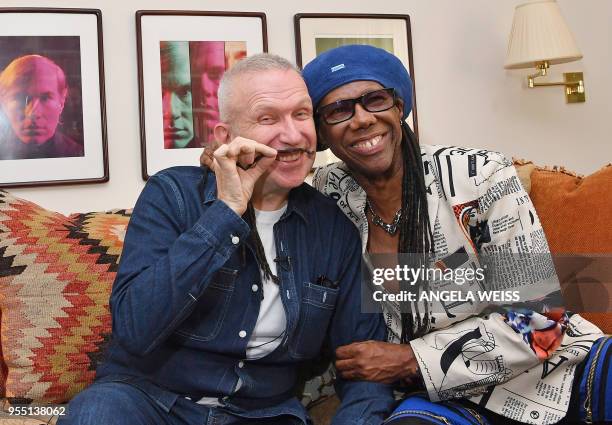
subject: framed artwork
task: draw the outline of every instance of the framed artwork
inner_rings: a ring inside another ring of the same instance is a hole
[[[0,8],[0,187],[49,185],[108,182],[108,170],[101,11],[95,9],[10,8]]]
[[[330,49],[349,44],[365,44],[382,48],[398,57],[407,69],[413,81],[413,110],[406,120],[418,137],[415,81],[412,50],[410,17],[406,15],[384,14],[349,14],[331,13],[327,14],[303,13],[294,15],[296,62],[299,67],[303,67],[318,55]],[[329,150],[318,152],[314,167],[339,160]]]
[[[246,56],[267,51],[266,15],[262,13],[179,11],[141,11],[136,13],[140,109],[142,173],[144,179],[165,168],[178,165],[199,165],[200,148],[210,145],[214,140],[213,129],[219,118],[217,91],[223,73],[239,60]]]

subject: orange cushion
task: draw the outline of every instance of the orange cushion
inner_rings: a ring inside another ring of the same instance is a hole
[[[562,170],[550,170],[538,168],[532,172],[531,178],[532,189],[530,194],[539,215],[552,252],[556,254],[595,253],[612,254],[612,163],[593,174],[586,177],[577,176]]]
[[[565,296],[579,297],[584,309],[580,311],[581,315],[596,324],[606,333],[612,334],[612,313],[603,313],[612,309],[612,279],[610,275],[612,256],[612,163],[591,175],[583,177],[562,169],[536,168],[531,174],[531,197],[542,223],[552,253],[556,255],[557,272],[560,272],[559,262],[563,264],[565,269],[572,263],[579,265],[579,289],[567,287],[565,279],[569,279],[576,283],[576,274],[569,273],[565,270],[559,273]],[[595,256],[588,256],[584,254],[598,254]]]

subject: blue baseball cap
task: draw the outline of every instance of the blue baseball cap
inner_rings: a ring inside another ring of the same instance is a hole
[[[341,86],[351,82],[364,80],[377,82],[386,88],[394,88],[398,96],[402,99],[404,104],[403,119],[408,116],[412,108],[412,82],[408,72],[400,60],[394,55],[383,49],[367,45],[345,45],[327,51],[316,57],[303,68],[303,77],[306,83],[315,111],[323,98],[331,91]]]

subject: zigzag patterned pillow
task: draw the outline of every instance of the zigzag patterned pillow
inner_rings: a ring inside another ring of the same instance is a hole
[[[0,395],[14,402],[59,403],[66,402],[92,382],[100,355],[108,340],[111,324],[108,302],[117,267],[130,212],[123,210],[100,213],[77,214],[67,217],[47,210],[35,204],[17,198],[4,191],[0,191],[0,338],[3,360],[0,356]]]

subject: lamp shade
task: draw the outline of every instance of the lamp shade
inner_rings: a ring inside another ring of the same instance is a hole
[[[505,64],[505,69],[534,68],[538,62],[547,61],[552,65],[581,59],[582,55],[576,44],[575,40],[562,15],[556,0],[537,0],[522,4],[516,7],[509,40],[507,56]]]

